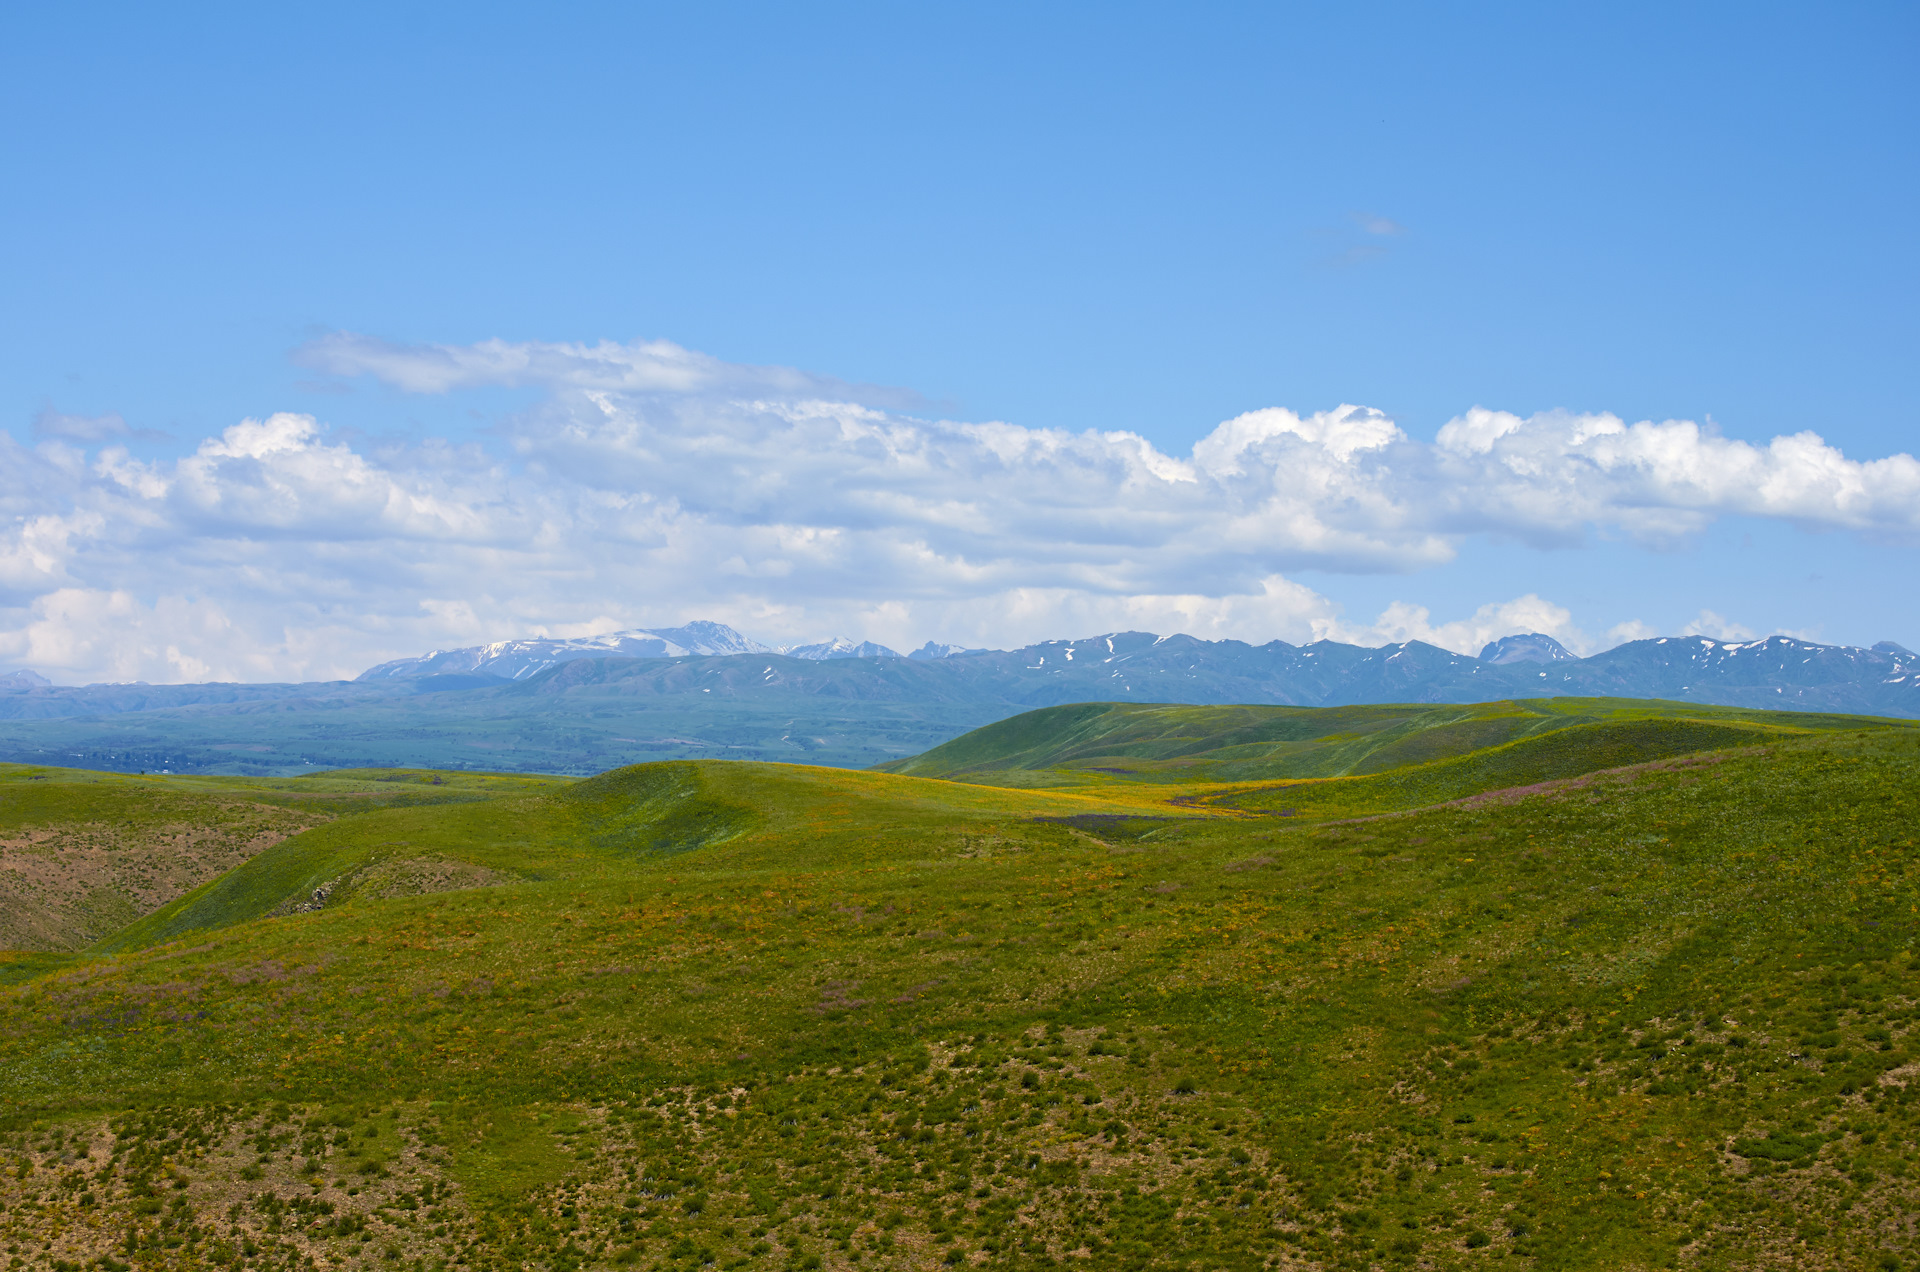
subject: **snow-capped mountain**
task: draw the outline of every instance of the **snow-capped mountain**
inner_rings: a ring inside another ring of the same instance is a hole
[[[985,648],[970,648],[930,641],[905,656],[911,660],[924,661],[995,652]]]
[[[776,651],[790,657],[819,661],[850,658],[897,658],[902,656],[888,647],[865,641],[856,643],[844,637],[837,637],[829,641],[785,647]]]
[[[357,681],[408,680],[439,676],[482,676],[505,680],[523,680],[560,663],[592,658],[660,659],[741,654],[774,654],[814,661],[854,658],[900,658],[898,652],[876,643],[837,637],[829,641],[772,647],[745,636],[726,624],[697,620],[680,627],[661,629],[636,629],[583,638],[560,639],[528,638],[449,650],[436,650],[421,656],[390,661],[364,671]]]
[[[558,664],[584,658],[667,658],[780,652],[719,623],[698,620],[677,628],[629,630],[592,637],[560,640],[531,638],[449,650],[437,650],[418,657],[394,660],[366,670],[356,680],[413,679],[445,675],[480,675],[505,680],[522,680]]]
[[[1503,637],[1486,645],[1478,655],[1481,661],[1502,665],[1523,662],[1551,663],[1565,661],[1577,661],[1576,657],[1554,638],[1537,632]]]

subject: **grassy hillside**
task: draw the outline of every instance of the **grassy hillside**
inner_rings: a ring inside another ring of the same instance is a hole
[[[494,793],[550,784],[555,780],[480,774],[440,774],[390,770],[332,773],[294,781],[133,776],[33,766],[0,765],[0,947],[35,951],[76,950],[108,936],[143,915],[239,865],[287,837],[343,816],[380,808],[487,798]]]
[[[650,862],[701,849],[705,869],[734,857],[733,841],[745,838],[756,858],[772,850],[775,870],[798,870],[823,850],[836,860],[848,850],[841,836],[819,837],[830,825],[885,826],[903,819],[921,834],[946,835],[971,816],[1074,819],[1130,813],[1132,805],[1077,795],[1009,794],[834,770],[711,761],[666,763],[621,769],[548,793],[391,809],[325,825],[277,844],[249,861],[99,943],[101,953],[141,948],[188,933],[270,916],[400,895],[396,880],[439,877],[457,885],[428,891],[623,877]],[[1196,809],[1181,815],[1193,820],[1208,815]]]
[[[1076,704],[1029,712],[974,731],[920,755],[875,766],[883,772],[1021,786],[1084,786],[1118,780],[1184,783],[1362,775],[1426,764],[1564,730],[1586,730],[1576,749],[1593,749],[1596,768],[1810,731],[1911,726],[1905,721],[1619,699],[1559,698],[1442,706],[1423,704],[1326,708],[1110,703]]]
[[[1471,1268],[1914,1268],[1920,1257],[1909,1219],[1920,1201],[1915,858],[1920,732],[1863,721],[1792,731],[1767,718],[1648,708],[1558,710],[1556,728],[1515,728],[1378,773],[1361,766],[1419,753],[1412,718],[1224,715],[1165,744],[1134,732],[1141,762],[1222,753],[1206,782],[1094,772],[1085,789],[1019,789],[906,775],[713,762],[639,766],[579,782],[341,815],[287,839],[81,955],[23,958],[0,1012],[0,1236],[23,1266],[482,1268]],[[1255,748],[1371,738],[1336,778],[1230,776]],[[1114,755],[1078,707],[1054,719],[1073,764]],[[1047,738],[1026,725],[964,755],[1049,755]],[[1440,727],[1521,719],[1500,703]]]

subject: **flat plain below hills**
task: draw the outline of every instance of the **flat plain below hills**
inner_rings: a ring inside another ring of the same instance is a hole
[[[1006,722],[885,773],[710,761],[640,765],[581,780],[362,772],[280,781],[126,778],[35,767],[0,768],[0,813],[9,842],[105,835],[144,800],[161,806],[140,843],[223,825],[221,844],[273,843],[85,947],[20,952],[0,971],[0,1237],[23,1266],[482,1268],[1467,1268],[1907,1268],[1920,1262],[1912,1220],[1920,1193],[1914,816],[1920,795],[1920,732],[1904,722],[1592,701],[1330,712],[1067,705]]]

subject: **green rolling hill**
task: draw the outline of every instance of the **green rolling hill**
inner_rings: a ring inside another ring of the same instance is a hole
[[[1382,773],[1526,743],[1518,754],[1540,756],[1541,776],[1560,776],[1690,752],[1825,730],[1909,726],[1904,722],[1798,712],[1766,711],[1625,699],[1555,698],[1444,706],[1426,704],[1319,708],[1112,703],[1077,704],[1034,711],[971,732],[920,755],[875,766],[881,771],[993,784],[1080,786],[1109,780],[1184,783],[1319,778]],[[1539,745],[1548,735],[1574,730],[1550,748]]]
[[[1920,1013],[1919,731],[1907,722],[1586,699],[1331,710],[1083,704],[1033,711],[873,772],[706,760],[632,766],[586,779],[372,770],[278,779],[144,778],[16,766],[0,768],[0,862],[17,893],[68,924],[0,965],[0,1241],[21,1268],[901,1268],[1913,1268],[1920,1167]],[[81,901],[109,867],[152,882],[148,911],[97,934]]]

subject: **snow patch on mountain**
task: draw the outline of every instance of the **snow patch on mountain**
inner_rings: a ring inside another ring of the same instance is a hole
[[[559,640],[534,638],[504,641],[452,650],[437,650],[418,657],[394,660],[366,670],[356,680],[416,679],[452,675],[482,675],[504,680],[522,680],[561,663],[587,658],[666,658],[778,652],[721,623],[698,621],[680,627],[661,629],[635,629],[590,637]]]
[[[524,680],[554,666],[579,659],[598,658],[660,659],[741,654],[776,654],[813,661],[853,658],[898,658],[903,655],[877,643],[837,637],[828,641],[772,647],[745,636],[726,624],[702,620],[672,628],[628,630],[590,637],[563,639],[527,638],[449,650],[436,650],[417,657],[393,660],[364,671],[356,680],[369,681],[483,676],[503,680]],[[957,647],[941,646],[959,653]]]
[[[1506,636],[1487,644],[1479,653],[1480,660],[1500,665],[1524,662],[1548,663],[1577,660],[1575,655],[1554,638],[1540,633],[1527,633]]]
[[[926,644],[906,655],[909,659],[920,661],[935,660],[977,654],[996,652],[985,648],[971,648],[937,642],[929,640]]]
[[[900,658],[900,654],[890,648],[866,641],[856,643],[844,637],[836,637],[830,641],[790,646],[777,651],[789,657],[818,661],[851,658]]]

